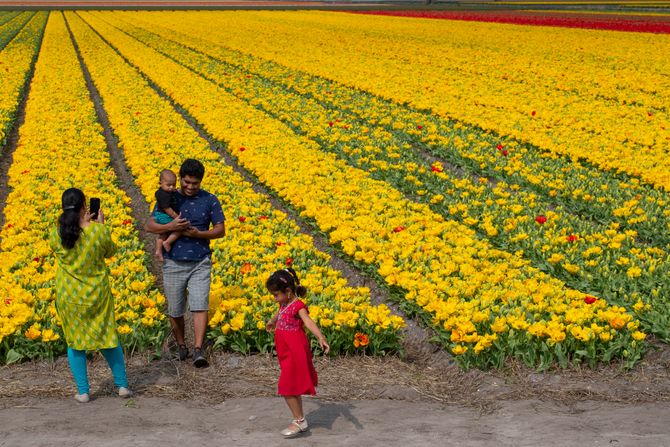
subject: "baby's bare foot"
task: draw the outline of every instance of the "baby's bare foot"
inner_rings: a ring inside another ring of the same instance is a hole
[[[156,250],[156,253],[155,251],[154,256],[158,262],[164,262],[164,259],[162,254],[162,250],[158,249],[160,250]]]
[[[166,240],[162,242],[163,248],[168,252],[172,251],[171,250],[171,243]]]

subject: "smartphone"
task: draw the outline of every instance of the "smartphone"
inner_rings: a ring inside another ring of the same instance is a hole
[[[92,220],[96,220],[98,218],[98,214],[100,209],[100,199],[98,198],[92,197],[90,200],[89,208],[89,212]]]

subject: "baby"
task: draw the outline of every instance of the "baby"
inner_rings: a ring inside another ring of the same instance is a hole
[[[157,203],[153,216],[156,223],[163,224],[169,223],[179,215],[178,211],[176,185],[176,176],[174,172],[168,169],[164,169],[160,174],[159,180],[160,188],[156,191],[155,196]],[[155,256],[158,260],[163,261],[163,256],[162,252],[163,248],[168,252],[172,249],[172,244],[183,234],[177,231],[175,232],[160,234],[157,239]]]

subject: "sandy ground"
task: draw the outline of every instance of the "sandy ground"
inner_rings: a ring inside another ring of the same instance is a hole
[[[505,401],[491,414],[482,414],[474,408],[458,406],[443,406],[437,403],[396,401],[387,399],[334,402],[317,399],[305,399],[305,409],[311,429],[297,439],[285,440],[277,432],[287,420],[284,404],[279,398],[255,398],[233,399],[214,405],[199,402],[137,397],[128,401],[106,396],[85,404],[78,404],[70,399],[30,399],[17,401],[1,410],[0,446],[129,446],[177,446],[214,443],[225,445],[378,445],[397,446],[410,444],[414,446],[535,446],[539,445],[570,446],[586,445],[656,447],[670,444],[668,404],[639,405],[635,406],[588,401],[570,407],[537,400]]]
[[[213,444],[250,446],[269,445],[303,445],[470,446],[645,446],[654,447],[670,445],[668,404],[625,405],[588,401],[571,406],[536,400],[500,401],[500,407],[490,414],[482,414],[474,408],[425,402],[396,401],[387,399],[334,402],[317,399],[305,399],[306,414],[312,428],[295,440],[283,440],[277,431],[286,423],[287,417],[283,402],[276,398],[255,398],[231,399],[216,405],[197,402],[138,397],[128,401],[104,395],[87,404],[78,404],[70,399],[30,399],[18,401],[0,411],[2,426],[0,433],[0,446],[155,446],[172,446]]]
[[[670,350],[663,346],[632,372],[615,367],[538,373],[514,364],[502,371],[462,371],[453,364],[408,361],[394,357],[317,358],[315,362],[320,376],[319,396],[305,399],[305,413],[312,428],[297,439],[284,440],[279,433],[291,419],[283,400],[275,395],[278,365],[271,355],[242,356],[229,353],[213,352],[209,369],[199,369],[165,356],[157,361],[140,354],[127,361],[130,386],[137,394],[127,401],[116,397],[110,374],[100,355],[92,356],[89,366],[92,401],[81,405],[72,398],[75,391],[65,358],[0,367],[0,446],[175,446],[211,444],[253,446],[265,445],[506,446],[670,446]]]

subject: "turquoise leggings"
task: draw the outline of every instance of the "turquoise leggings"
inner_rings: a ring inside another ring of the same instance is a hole
[[[68,348],[68,358],[70,366],[79,394],[89,393],[89,387],[87,371],[86,351]],[[119,344],[116,348],[102,349],[100,350],[110,367],[113,375],[114,383],[116,387],[128,387],[123,351]]]

